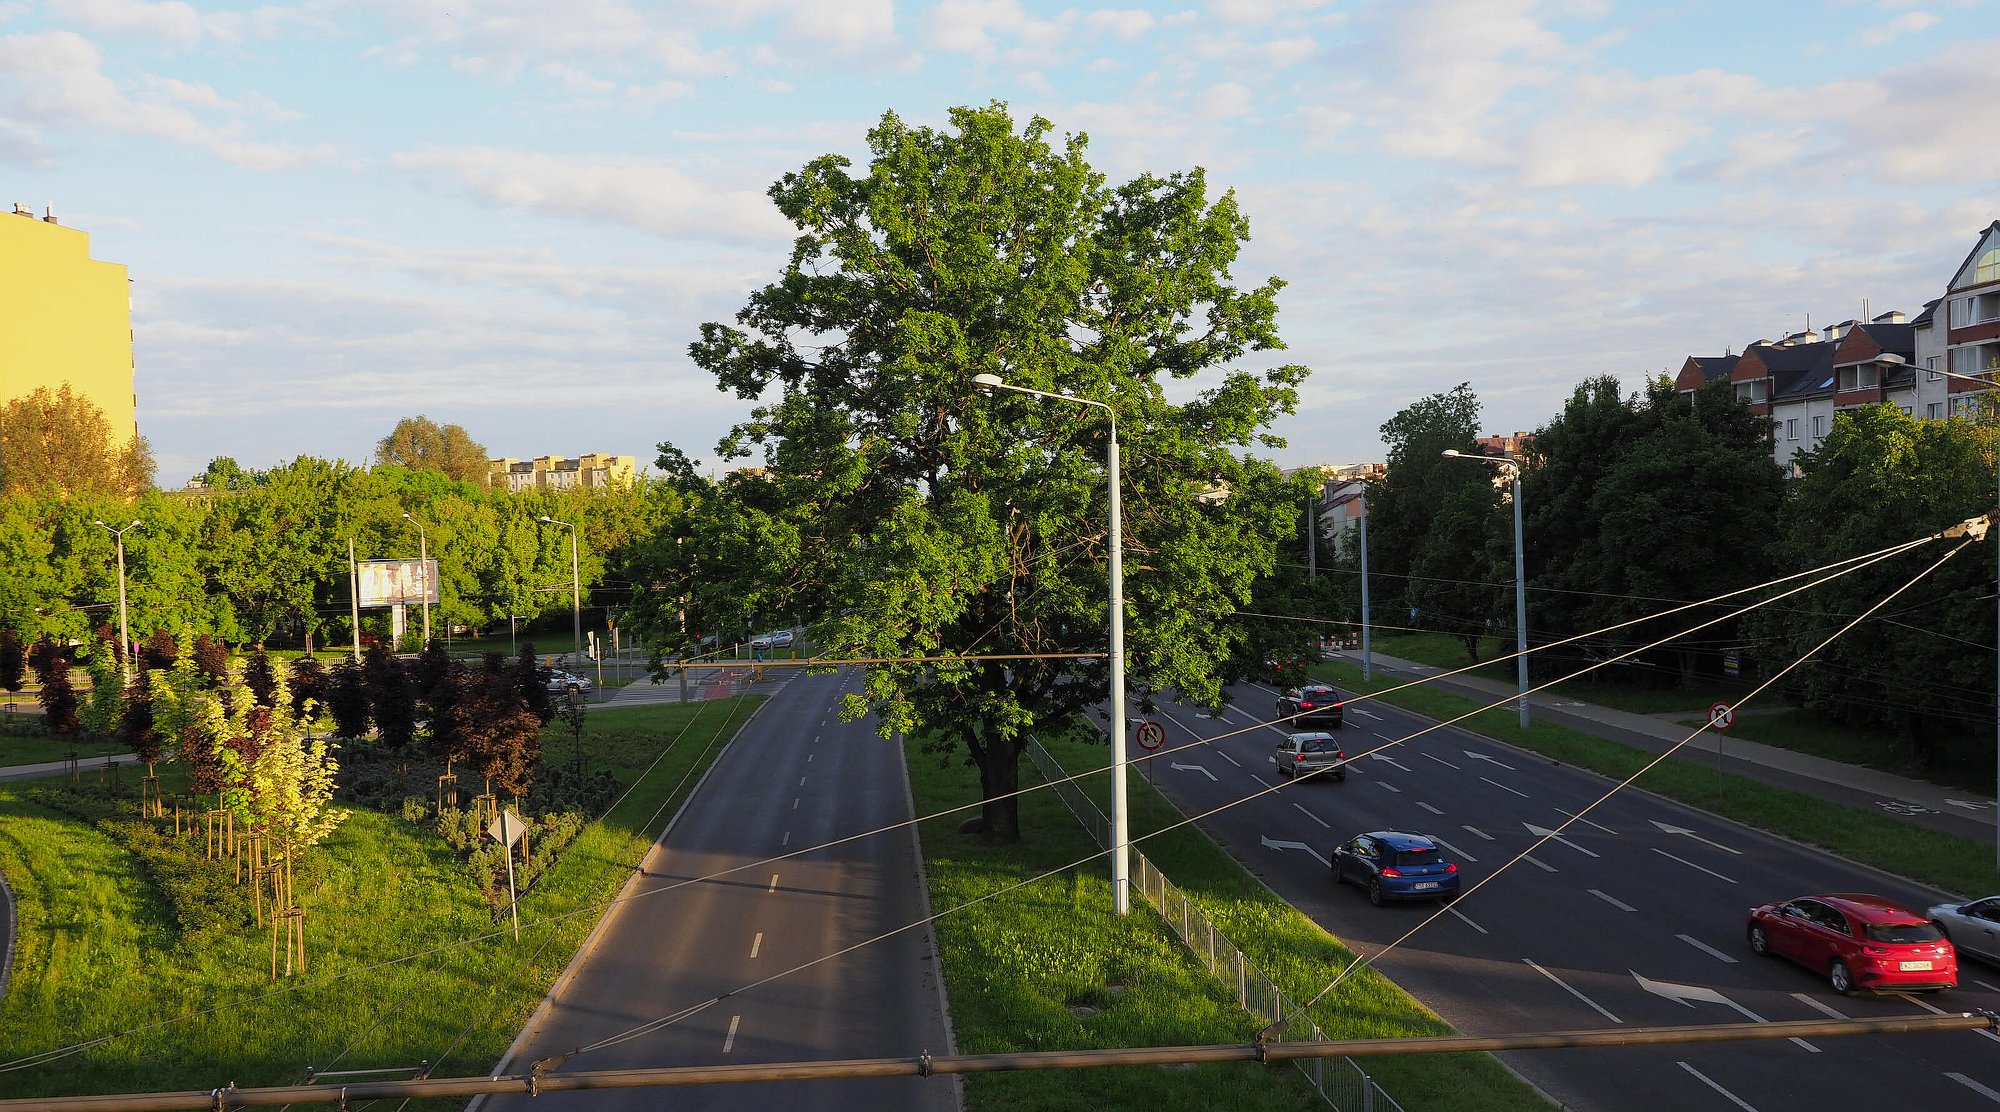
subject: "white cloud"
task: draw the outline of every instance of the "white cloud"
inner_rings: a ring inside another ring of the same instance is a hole
[[[1885,45],[1905,35],[1920,32],[1936,24],[1939,17],[1927,12],[1907,12],[1885,23],[1864,31],[1859,38],[1863,45],[1874,47]]]
[[[1228,119],[1247,115],[1253,106],[1254,97],[1250,89],[1240,83],[1230,82],[1221,82],[1210,86],[1195,107],[1205,116],[1217,119]]]
[[[842,0],[837,3],[809,3],[802,5],[793,12],[788,22],[789,33],[812,47],[843,55],[850,55],[891,46],[896,42],[894,0]]]
[[[1136,40],[1153,28],[1155,20],[1153,14],[1144,10],[1121,10],[1107,9],[1091,12],[1084,20],[1085,26],[1093,33],[1127,41]]]
[[[935,49],[956,53],[985,53],[995,49],[989,33],[993,29],[1019,25],[1027,19],[1015,0],[944,0],[930,11],[926,21],[926,42]]]
[[[580,158],[488,148],[426,148],[395,156],[393,164],[405,170],[449,180],[468,193],[490,203],[557,216],[583,216],[663,235],[731,242],[785,242],[793,230],[759,189],[719,188],[714,182],[699,180],[667,162],[632,158]]]
[[[100,34],[136,37],[182,48],[192,47],[200,41],[204,32],[204,19],[192,5],[176,0],[154,3],[137,0],[48,0],[47,11],[54,20]]]

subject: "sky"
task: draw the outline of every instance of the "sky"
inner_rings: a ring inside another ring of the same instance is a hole
[[[1252,232],[1233,273],[1242,285],[1283,277],[1279,325],[1290,350],[1246,359],[1245,370],[1292,361],[1314,369],[1271,457],[1287,466],[1381,459],[1380,425],[1415,400],[1469,382],[1494,434],[1543,425],[1584,378],[1614,373],[1629,389],[1698,355],[1935,299],[2000,204],[2000,0],[1757,2],[1569,0],[1238,0],[1093,8],[1015,0],[318,0],[297,4],[0,0],[0,210],[17,200],[90,234],[93,257],[130,267],[140,427],[158,459],[160,486],[178,486],[220,455],[262,470],[304,455],[362,463],[403,416],[461,425],[495,457],[626,453],[649,465],[663,441],[702,461],[749,409],[687,358],[702,322],[727,320],[783,267],[792,232],[764,193],[780,176],[827,152],[866,160],[865,132],[889,110],[915,125],[945,126],[949,107],[1000,102],[1089,137],[1089,159],[1114,181],[1202,166],[1213,188],[1235,190]]]

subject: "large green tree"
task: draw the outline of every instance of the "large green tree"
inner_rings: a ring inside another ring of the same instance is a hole
[[[54,391],[44,387],[0,405],[0,496],[27,493],[105,493],[134,496],[151,487],[155,468],[149,446],[142,437],[119,438],[113,433],[101,408],[65,384]]]
[[[1207,703],[1219,699],[1218,668],[1239,636],[1224,620],[1272,568],[1276,538],[1294,534],[1308,487],[1241,451],[1277,443],[1264,430],[1292,408],[1305,368],[1229,369],[1241,358],[1282,347],[1275,324],[1278,279],[1242,288],[1229,273],[1249,229],[1232,193],[1212,197],[1200,169],[1110,184],[1087,164],[1084,136],[1053,137],[1047,120],[1016,122],[998,105],[952,110],[949,130],[911,126],[891,113],[869,132],[870,163],[857,173],[846,158],[828,154],[777,182],[770,194],[799,233],[781,277],[753,294],[732,325],[706,324],[690,354],[728,390],[761,404],[720,446],[725,458],[762,450],[763,475],[720,487],[729,544],[756,557],[735,578],[757,583],[766,612],[803,604],[826,616],[815,631],[821,645],[877,659],[847,713],[877,712],[883,734],[920,733],[968,756],[981,773],[983,835],[998,842],[1018,839],[1018,752],[1033,726],[1098,705],[1109,687],[1105,660],[1065,658],[1105,646],[1108,546],[1124,545],[1130,669],[1135,676]],[[1124,537],[1107,535],[1105,461],[1111,425],[1104,409],[974,387],[978,374],[1102,404],[1114,414],[1124,443]],[[1221,486],[1228,498],[1196,500]]]
[[[488,475],[488,457],[486,448],[474,440],[462,426],[455,424],[440,425],[423,415],[401,419],[392,431],[377,444],[376,462],[414,469],[440,472],[456,480],[485,488]]]

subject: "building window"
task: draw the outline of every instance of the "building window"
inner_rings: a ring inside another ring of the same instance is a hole
[[[1827,417],[1823,415],[1816,415],[1812,418],[1813,435],[1816,440],[1825,436],[1827,428]]]
[[[1795,418],[1791,418],[1784,421],[1785,429],[1785,439],[1794,441],[1799,439],[1798,428],[1798,420]]]
[[[1876,388],[1879,384],[1879,369],[1873,363],[1840,368],[1838,372],[1838,390],[1842,392]]]
[[[1976,264],[1973,279],[1974,283],[1981,284],[2000,280],[2000,247],[1996,247],[1982,254]]]
[[[1901,413],[1906,416],[1913,416],[1913,408],[1910,406],[1900,406]]]
[[[1931,402],[1926,404],[1925,415],[1927,420],[1944,420],[1946,405],[1942,402]]]

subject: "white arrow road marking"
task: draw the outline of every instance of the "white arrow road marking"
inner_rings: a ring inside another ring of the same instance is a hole
[[[1934,1014],[1942,1015],[1951,1014],[1925,1001],[1905,992],[1906,993],[1894,993],[1895,996]],[[1972,1032],[2000,1043],[2000,1036],[1989,1030],[1982,1029]]]
[[[1590,888],[1589,893],[1601,899],[1619,909],[1629,913],[1636,912],[1635,908],[1600,890]]]
[[[1559,842],[1592,858],[1599,858],[1599,855],[1559,834],[1552,830],[1529,823],[1523,824],[1535,837]]]
[[[1758,1112],[1754,1107],[1724,1088],[1719,1084],[1706,1076],[1685,1061],[1676,1062],[1686,1072],[1732,1103],[1745,1112]]]
[[[1295,802],[1293,806],[1322,827],[1330,829],[1330,824],[1320,819],[1301,804]]]
[[[1371,759],[1388,763],[1402,770],[1407,772],[1412,770],[1391,757],[1378,753],[1370,754]]]
[[[1696,1001],[1720,1004],[1737,1012],[1753,1022],[1764,1023],[1768,1021],[1742,1005],[1728,998],[1712,988],[1653,981],[1632,970],[1633,976],[1644,990],[1692,1008]],[[1818,1049],[1800,1038],[1791,1038],[1790,1041],[1813,1053],[1819,1053]]]
[[[1606,833],[1616,835],[1618,831],[1604,826],[1586,818],[1577,813],[1568,811],[1562,808],[1554,808],[1559,812],[1570,818],[1575,819]]]
[[[1358,708],[1352,708],[1351,713],[1377,721],[1381,720],[1379,716],[1364,709]]]
[[[1452,844],[1435,835],[1429,835],[1432,841],[1448,849],[1456,857],[1465,861],[1476,863],[1478,859]]]
[[[1417,801],[1416,805],[1437,816],[1442,816],[1444,812],[1427,803],[1421,801]]]
[[[1734,964],[1738,963],[1738,959],[1718,950],[1687,934],[1677,934],[1677,938],[1725,963]]]
[[[1469,759],[1484,761],[1512,771],[1518,771],[1514,767],[1487,755],[1469,750],[1462,750]]]
[[[1655,852],[1695,869],[1733,884],[1737,882],[1734,879],[1699,865],[1655,847]]]
[[[1959,1083],[1990,1100],[2000,1103],[2000,1093],[1962,1074],[1948,1071],[1944,1076]]]
[[[1651,819],[1653,825],[1660,829],[1663,833],[1681,835],[1735,855],[1741,855],[1741,851],[1700,836],[1690,829],[1671,825]]]
[[[1438,763],[1443,764],[1450,768],[1457,769],[1461,767],[1451,763],[1433,755],[1425,752],[1424,756]]]
[[[1483,935],[1491,933],[1451,905],[1446,905],[1444,909]]]
[[[1462,828],[1484,840],[1491,841],[1495,839],[1474,827],[1467,825]]]
[[[1523,958],[1524,963],[1543,975],[1615,1024],[1624,1022],[1587,996],[1532,960]]]
[[[1995,805],[1991,802],[1981,801],[1970,801],[1948,798],[1944,801],[1949,805],[1971,810],[1985,810]]]
[[[1199,765],[1186,765],[1176,762],[1169,765],[1171,769],[1183,771],[1196,771],[1208,777],[1212,782],[1216,781],[1216,777],[1204,767]]]
[[[1385,781],[1377,781],[1380,786],[1394,793],[1401,794],[1401,790],[1393,785]]]
[[[1331,869],[1331,862],[1304,842],[1276,840],[1266,836],[1260,836],[1261,843],[1267,848],[1277,850],[1300,850],[1306,852]]]
[[[1804,993],[1793,993],[1791,997],[1834,1020],[1845,1020],[1849,1017],[1814,997]]]
[[[1481,780],[1491,785],[1502,789],[1525,799],[1530,798],[1527,794],[1490,779],[1482,776]]]

